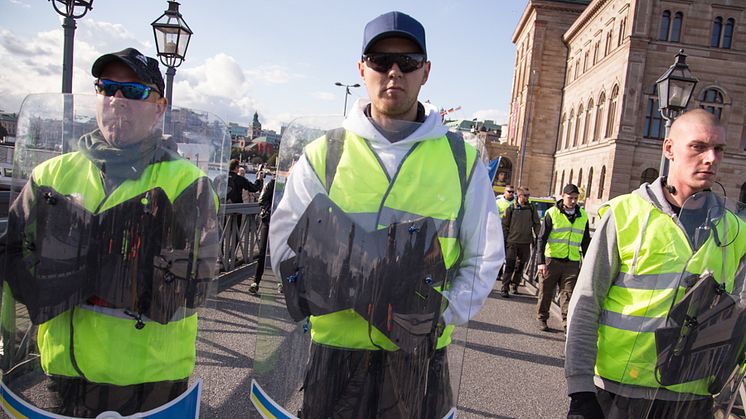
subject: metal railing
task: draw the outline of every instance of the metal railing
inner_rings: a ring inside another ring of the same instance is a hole
[[[237,204],[230,203],[221,205],[220,214],[224,219],[220,232],[221,243],[218,263],[220,272],[229,272],[244,264],[251,263],[258,249],[258,229],[260,221],[259,217],[260,205],[256,203],[247,203]]]

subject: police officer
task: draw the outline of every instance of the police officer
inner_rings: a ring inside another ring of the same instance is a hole
[[[505,217],[505,213],[506,209],[514,203],[515,195],[515,189],[513,185],[506,185],[503,194],[496,200],[496,204],[499,210],[500,215],[501,219]]]
[[[305,147],[304,156],[294,165],[282,198],[270,224],[270,242],[273,268],[278,277],[280,263],[294,255],[286,240],[314,195],[325,194],[367,231],[382,229],[393,223],[425,216],[435,218],[452,227],[438,231],[446,269],[454,275],[442,321],[446,325],[428,366],[427,389],[398,382],[392,375],[410,370],[411,364],[391,369],[391,358],[400,356],[395,345],[357,313],[349,310],[311,317],[312,348],[304,386],[303,417],[408,417],[441,418],[453,405],[445,354],[453,327],[468,322],[490,293],[504,256],[503,242],[498,215],[486,170],[477,157],[475,150],[460,139],[447,136],[437,107],[417,101],[420,88],[427,82],[431,66],[427,56],[424,27],[409,15],[395,11],[378,16],[366,25],[363,38],[362,57],[357,66],[370,98],[356,100],[344,123],[344,133],[338,137],[345,143],[336,159],[328,159],[331,141],[321,138]],[[423,396],[422,406],[408,405],[407,399],[418,394]],[[328,177],[329,165],[337,161],[334,177]],[[473,173],[467,181],[463,173]]]
[[[663,155],[671,162],[668,177],[660,177],[651,184],[646,183],[634,192],[617,197],[606,204],[606,210],[596,230],[580,274],[577,287],[570,303],[569,322],[566,350],[565,372],[571,403],[568,417],[581,418],[653,417],[660,418],[713,418],[713,403],[707,382],[687,382],[671,387],[662,387],[656,375],[656,356],[655,325],[665,319],[677,290],[685,290],[678,279],[683,271],[696,275],[708,270],[725,273],[717,279],[728,293],[739,293],[733,287],[733,279],[739,266],[744,267],[746,251],[746,236],[743,222],[732,214],[725,216],[731,233],[741,231],[726,244],[733,256],[724,261],[722,257],[704,258],[700,256],[722,254],[722,230],[717,241],[714,234],[696,251],[688,240],[694,228],[678,222],[684,203],[694,195],[711,187],[715,181],[726,143],[726,129],[719,119],[702,109],[694,109],[677,118],[663,144]]]
[[[550,305],[558,284],[560,291],[560,303],[563,326],[566,330],[566,320],[569,301],[575,285],[580,267],[581,251],[584,255],[590,241],[587,213],[577,205],[579,191],[576,185],[568,184],[563,189],[562,198],[545,213],[539,238],[537,242],[537,258],[539,278],[539,293],[537,307],[537,316],[539,327],[543,332],[549,330],[547,323]]]

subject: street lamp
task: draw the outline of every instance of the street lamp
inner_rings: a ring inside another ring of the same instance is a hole
[[[686,56],[681,48],[676,56],[674,64],[656,81],[659,101],[659,110],[661,115],[665,120],[665,138],[667,138],[673,121],[685,110],[691,97],[693,91],[698,81],[691,73],[688,66],[685,61]],[[667,176],[669,163],[664,154],[662,153],[659,172],[661,176]]]
[[[350,88],[351,87],[355,88],[360,87],[360,84],[356,83],[352,85],[343,84],[340,82],[335,82],[335,86],[345,87],[346,91],[345,92],[345,96],[344,109],[343,116],[347,117],[346,116],[347,102],[347,95],[351,95]]]
[[[157,19],[151,24],[153,28],[158,56],[162,64],[168,68],[166,72],[167,77],[166,84],[166,97],[169,109],[171,108],[173,80],[177,67],[184,61],[190,38],[193,33],[182,17],[179,11],[179,3],[172,0],[168,0],[168,9]]]
[[[48,0],[52,2],[54,10],[60,15],[64,17],[64,21],[62,25],[64,29],[63,71],[62,84],[62,93],[72,93],[73,61],[74,34],[76,27],[75,19],[82,18],[92,7],[93,0]]]

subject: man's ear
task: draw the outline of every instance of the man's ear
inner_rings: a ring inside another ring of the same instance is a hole
[[[421,85],[425,85],[428,79],[431,66],[431,62],[430,61],[426,61],[424,65],[423,79]]]
[[[662,145],[663,151],[664,156],[669,160],[673,160],[673,154],[672,150],[673,144],[671,138],[669,137],[670,138],[665,138]]]
[[[358,61],[358,63],[357,63],[360,76],[364,83],[365,81],[365,65],[362,61]]]

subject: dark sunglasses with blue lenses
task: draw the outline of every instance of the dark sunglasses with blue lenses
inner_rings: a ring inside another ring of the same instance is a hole
[[[107,96],[114,96],[117,91],[121,91],[123,97],[133,100],[143,100],[147,99],[152,91],[156,90],[152,87],[136,82],[121,82],[105,79],[101,79],[94,83],[97,93]]]
[[[399,69],[404,73],[410,73],[422,67],[426,60],[426,56],[424,54],[416,53],[368,53],[362,57],[367,66],[377,72],[386,72],[390,70],[395,62]]]

